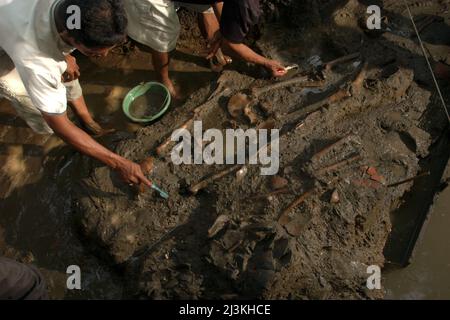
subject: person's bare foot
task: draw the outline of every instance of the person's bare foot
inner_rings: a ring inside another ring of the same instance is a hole
[[[92,135],[96,137],[100,137],[109,134],[113,133],[117,130],[113,129],[105,129],[101,127],[102,126],[95,121],[93,119],[92,121],[83,123],[84,126],[87,132]]]
[[[179,87],[180,86],[175,85],[171,79],[163,79],[159,81],[166,86],[169,91],[171,95],[173,100],[178,101],[180,101],[184,99],[184,98]]]

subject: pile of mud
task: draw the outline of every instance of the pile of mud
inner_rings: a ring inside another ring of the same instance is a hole
[[[159,122],[141,130],[130,140],[118,135],[110,147],[123,156],[139,162],[151,157],[154,166],[150,178],[170,193],[168,202],[150,190],[140,194],[133,188],[124,184],[108,168],[86,158],[81,166],[87,177],[80,182],[76,198],[77,220],[84,235],[94,244],[99,254],[110,258],[124,270],[129,294],[156,299],[222,299],[245,298],[284,299],[361,299],[382,298],[382,291],[369,291],[366,285],[368,266],[384,266],[383,250],[391,229],[390,213],[399,206],[402,198],[414,182],[398,183],[421,174],[419,161],[429,155],[430,146],[438,139],[446,123],[430,91],[417,84],[428,79],[422,68],[423,59],[416,51],[417,45],[410,39],[391,33],[373,38],[355,24],[348,39],[363,39],[363,41],[340,41],[338,25],[363,18],[363,6],[356,1],[349,1],[346,5],[334,10],[328,32],[321,36],[335,51],[323,53],[324,59],[358,52],[347,59],[298,71],[321,84],[318,88],[306,88],[296,85],[262,94],[237,118],[231,117],[228,108],[230,97],[237,93],[272,84],[272,80],[259,80],[231,71],[225,71],[216,82],[192,95],[183,106],[174,110]],[[203,120],[203,130],[249,128],[280,129],[280,171],[276,177],[261,176],[259,166],[173,165],[170,155],[170,147],[165,143],[173,131],[183,126],[191,130],[192,120]],[[289,62],[304,63],[299,57],[298,41],[283,39],[283,53],[290,53]],[[312,45],[300,55],[308,56],[321,49]],[[259,42],[260,48],[268,48],[264,38]],[[198,189],[197,183],[207,181]],[[400,18],[396,23],[407,23]]]

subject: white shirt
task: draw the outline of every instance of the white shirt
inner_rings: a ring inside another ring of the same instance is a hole
[[[53,13],[55,4],[60,0],[0,0],[0,47],[11,57],[18,72],[33,103],[40,111],[51,114],[61,114],[66,112],[67,106],[66,89],[61,80],[61,76],[67,70],[65,55],[74,50],[68,47],[61,39],[57,32]]]

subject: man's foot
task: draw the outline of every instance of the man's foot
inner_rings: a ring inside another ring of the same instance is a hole
[[[213,58],[210,59],[210,61],[211,69],[215,72],[221,72],[225,66],[232,63],[233,61],[231,57],[224,55],[221,49],[219,49]]]
[[[179,86],[175,85],[172,80],[168,79],[159,80],[164,86],[166,86],[169,91],[171,95],[173,100],[178,101],[180,101],[184,99],[184,97],[181,93]]]
[[[89,122],[87,122],[83,124],[87,132],[92,135],[96,137],[99,137],[107,135],[115,132],[117,130],[113,129],[105,129],[100,126],[100,124],[99,124],[93,120]]]

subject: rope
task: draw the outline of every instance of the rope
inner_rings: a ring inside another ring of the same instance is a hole
[[[409,16],[413,25],[414,29],[418,39],[424,56],[426,60],[433,79],[435,85],[439,96],[448,119],[449,124],[450,122],[450,115],[448,109],[438,82],[434,72],[429,58],[417,27],[415,22],[409,5],[406,0],[403,0],[404,3],[408,11]]]

